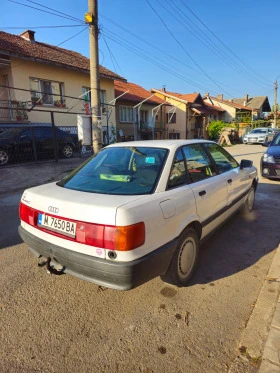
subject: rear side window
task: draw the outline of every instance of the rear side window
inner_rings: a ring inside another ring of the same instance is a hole
[[[100,152],[82,167],[65,178],[56,185],[71,189],[88,192],[105,194],[120,195],[128,195],[149,194],[153,192],[156,186],[162,171],[168,153],[167,149],[160,148],[140,147],[108,147]]]
[[[192,183],[200,181],[211,177],[216,175],[216,171],[215,167],[205,149],[199,144],[195,144],[193,145],[187,145],[183,147],[183,151],[186,159],[187,167],[188,172]]]
[[[219,173],[223,173],[238,167],[238,164],[236,160],[224,149],[218,145],[213,143],[214,144],[205,144],[205,146],[211,155],[214,160]]]
[[[178,149],[175,155],[172,166],[168,182],[168,189],[169,189],[180,186],[186,184],[187,180],[185,165],[183,154],[181,149]]]

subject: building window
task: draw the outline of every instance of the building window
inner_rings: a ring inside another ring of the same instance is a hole
[[[172,123],[172,124],[176,123],[176,113],[166,113],[166,122],[168,123]]]
[[[128,122],[132,123],[134,120],[133,109],[132,107],[124,106],[120,106],[120,122]]]
[[[84,102],[84,106],[86,104],[88,104],[89,109],[91,106],[91,89],[88,87],[82,87],[82,93]],[[100,96],[99,96],[101,108],[101,112],[102,112],[106,105],[106,90],[100,90]]]
[[[148,110],[140,110],[140,124],[148,124]]]
[[[64,83],[46,80],[35,78],[30,78],[30,83],[31,99],[32,103],[36,103],[40,98],[39,104],[50,105],[54,105],[65,106],[65,102],[63,97],[64,93]]]

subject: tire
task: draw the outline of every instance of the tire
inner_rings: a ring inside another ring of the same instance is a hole
[[[198,260],[199,248],[199,241],[198,236],[195,230],[191,227],[187,227],[181,234],[179,238],[176,250],[173,256],[170,264],[166,274],[161,276],[162,280],[167,283],[179,286],[186,286],[190,280],[192,276],[197,265]]]
[[[62,148],[62,153],[63,157],[67,158],[71,158],[73,155],[74,150],[72,145],[70,144],[64,144]]]
[[[0,166],[3,166],[9,163],[10,159],[9,153],[4,149],[0,149]]]
[[[246,200],[244,204],[244,206],[243,210],[245,214],[251,213],[252,212],[254,208],[255,198],[255,189],[253,185],[252,185],[248,193]]]

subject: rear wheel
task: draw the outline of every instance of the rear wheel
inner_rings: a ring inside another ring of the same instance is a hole
[[[10,159],[9,154],[5,149],[0,149],[0,166],[4,166],[4,165],[8,164]]]
[[[193,274],[198,261],[199,245],[199,240],[196,232],[192,227],[187,227],[181,234],[178,241],[177,247],[167,272],[166,274],[161,276],[162,280],[165,282],[179,286],[185,286],[190,280]]]
[[[65,158],[69,158],[73,156],[73,152],[74,150],[72,145],[70,144],[65,144],[62,149],[62,153]]]

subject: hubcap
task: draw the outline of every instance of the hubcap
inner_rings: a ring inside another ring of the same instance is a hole
[[[68,146],[65,146],[64,149],[64,154],[66,157],[70,157],[72,154],[72,147]]]
[[[4,165],[5,164],[8,162],[8,154],[4,151],[0,151],[0,164]]]
[[[188,277],[192,270],[194,265],[195,259],[196,249],[196,245],[195,241],[192,237],[188,237],[183,243],[181,247],[178,259],[178,272],[179,276],[183,279]]]

